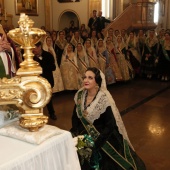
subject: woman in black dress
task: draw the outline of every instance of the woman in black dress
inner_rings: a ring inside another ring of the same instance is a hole
[[[72,121],[72,126],[71,131],[74,137],[78,136],[79,141],[77,146],[82,170],[90,170],[94,169],[99,170],[146,170],[145,166],[142,160],[138,157],[133,148],[128,138],[128,136],[119,112],[111,95],[107,89],[104,75],[99,69],[92,67],[94,68],[88,68],[85,73],[84,82],[84,87],[77,92],[75,96],[75,107],[73,112]],[[81,140],[87,145],[81,145],[82,147],[78,147],[80,143],[80,138],[85,138]],[[81,134],[83,137],[79,137]]]
[[[166,32],[165,35],[165,39],[160,42],[159,55],[158,68],[158,72],[161,77],[161,81],[168,81],[170,78],[170,32]]]
[[[149,34],[145,41],[143,53],[141,63],[141,74],[142,74],[148,78],[149,79],[150,79],[154,76],[157,75],[157,67],[158,55],[159,45],[158,40],[155,34],[155,30],[149,30]]]

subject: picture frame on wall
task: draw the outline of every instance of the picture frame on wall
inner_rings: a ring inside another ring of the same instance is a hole
[[[38,16],[38,0],[15,0],[16,14],[16,15],[20,15],[20,13],[25,13],[26,15],[37,16]]]
[[[62,3],[71,2],[80,2],[80,0],[58,0],[58,2]]]
[[[0,16],[2,16],[4,11],[3,12],[4,8],[4,0],[0,0]]]

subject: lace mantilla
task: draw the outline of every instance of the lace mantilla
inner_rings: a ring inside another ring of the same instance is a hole
[[[118,109],[113,98],[108,90],[107,90],[105,78],[105,76],[100,70],[100,76],[101,74],[102,81],[101,85],[100,90],[97,95],[95,101],[94,99],[94,103],[91,103],[91,106],[86,110],[90,112],[89,113],[88,117],[85,118],[88,119],[89,122],[93,123],[94,121],[95,120],[99,118],[101,114],[105,112],[107,107],[110,106],[112,106],[111,107],[114,117],[115,118],[119,133],[123,136],[124,139],[127,140],[132,149],[134,150],[134,149],[128,137],[128,135],[126,131],[125,127]],[[85,94],[86,94],[84,88],[81,88],[76,94],[74,100],[75,98],[75,102],[77,105],[77,96],[79,91],[84,90],[81,100],[82,100],[81,104],[81,108],[82,112],[84,110],[84,106]],[[78,117],[80,116],[77,113]],[[101,97],[101,101],[100,99]],[[99,103],[100,101],[100,105]],[[105,99],[102,99],[103,98]],[[107,103],[104,103],[105,102]],[[100,108],[102,109],[99,109]]]
[[[105,112],[107,107],[110,106],[109,102],[106,95],[101,91],[100,90],[96,96],[95,100],[89,105],[91,106],[88,106],[86,110],[88,114],[86,115],[83,116],[89,121],[89,122],[93,124],[93,123],[96,119],[100,118],[100,115]],[[88,91],[84,91],[84,93],[82,95],[81,101],[82,99],[81,105],[81,109],[83,113],[84,109],[85,96],[87,92]],[[79,117],[78,111],[77,113],[78,117]]]

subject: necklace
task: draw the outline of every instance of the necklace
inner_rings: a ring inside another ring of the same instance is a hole
[[[87,99],[88,91],[85,95],[84,107],[84,111],[83,111],[85,118],[88,114],[87,109],[95,99],[97,95],[99,90],[98,90],[96,94],[93,98],[94,99],[90,100],[90,101],[87,105]]]

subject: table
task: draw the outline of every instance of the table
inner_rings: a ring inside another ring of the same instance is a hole
[[[50,138],[44,142],[39,145],[37,145],[18,140],[13,138],[2,136],[0,134],[0,170],[81,170],[76,150],[75,150],[71,134],[70,132],[62,130],[62,134],[54,136]]]

